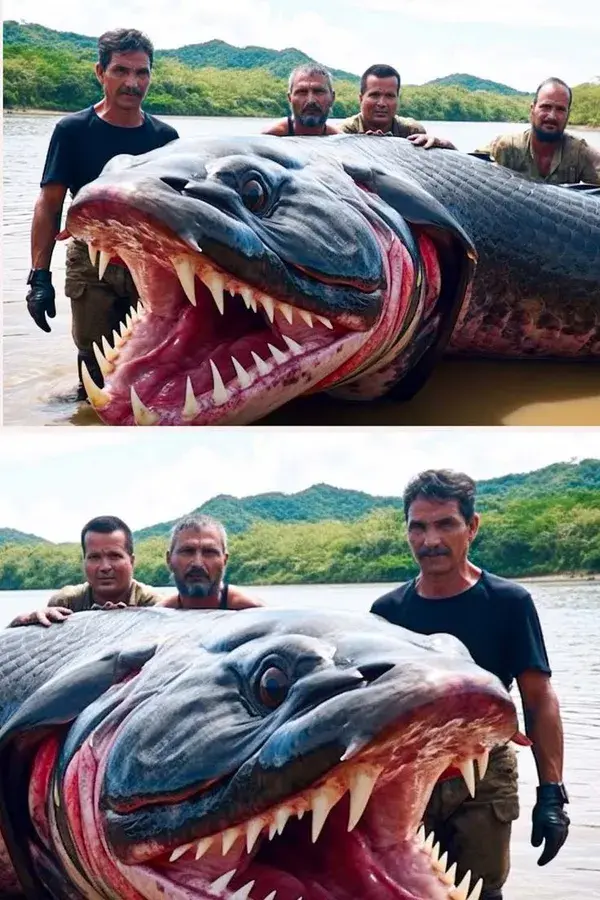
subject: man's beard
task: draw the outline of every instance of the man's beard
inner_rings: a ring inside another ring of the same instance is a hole
[[[221,580],[220,578],[214,581],[205,580],[189,583],[184,580],[174,576],[175,584],[180,596],[192,599],[204,599],[210,596],[218,596]]]
[[[533,125],[532,128],[535,135],[538,140],[543,143],[554,143],[559,142],[562,138],[565,130],[548,132],[540,129]]]
[[[305,127],[317,127],[325,125],[328,117],[328,112],[319,111],[318,113],[316,112],[303,113],[296,116],[298,122]]]

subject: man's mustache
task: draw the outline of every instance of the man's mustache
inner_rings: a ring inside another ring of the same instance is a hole
[[[208,572],[203,568],[195,567],[188,570],[185,574],[185,578],[194,577],[203,577],[207,579],[210,577]]]
[[[120,94],[135,96],[142,96],[142,92],[136,89],[123,89],[119,91],[119,95]]]
[[[417,553],[418,558],[434,557],[439,556],[445,556],[450,555],[448,550],[442,549],[431,549],[425,548]]]

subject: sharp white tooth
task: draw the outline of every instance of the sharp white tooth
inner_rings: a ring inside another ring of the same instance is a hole
[[[317,315],[314,317],[329,329],[333,329],[333,326],[329,319],[325,317],[319,316],[321,315]]]
[[[136,307],[132,306],[131,306],[129,310],[129,315],[132,322],[133,323],[137,322],[138,321],[140,317]]]
[[[100,250],[100,255],[98,271],[98,276],[100,281],[102,279],[111,258],[111,254],[105,251]]]
[[[335,795],[323,788],[313,795],[312,804],[312,823],[311,836],[312,844],[316,842],[321,832],[330,811],[340,797]]]
[[[286,303],[278,302],[277,305],[278,308],[289,324],[293,324],[293,307]]]
[[[174,862],[186,853],[186,851],[192,847],[192,843],[188,843],[179,847],[172,852],[169,859],[170,862]]]
[[[268,375],[271,371],[271,367],[265,362],[253,351],[250,352],[254,360],[257,370],[260,375]]]
[[[269,828],[269,833],[268,835],[270,842],[277,833],[277,825],[275,821],[274,821],[270,823]]]
[[[210,291],[221,315],[224,315],[224,294],[223,296],[225,280],[223,276],[215,272],[208,272],[202,279]]]
[[[426,837],[423,845],[423,849],[430,855],[435,839],[434,833],[433,831],[428,835]]]
[[[471,875],[470,869],[464,877],[460,884],[449,891],[449,896],[450,900],[467,900]]]
[[[121,336],[117,330],[113,330],[112,335],[115,349],[120,349],[124,345],[125,341]]]
[[[128,312],[125,317],[125,322],[127,329],[127,330],[131,332],[133,324],[133,321],[131,316]]]
[[[240,834],[242,829],[238,826],[236,826],[226,830],[222,833],[222,854],[223,856],[227,854]]]
[[[270,322],[273,323],[274,319],[275,305],[273,299],[267,295],[262,294],[260,298],[261,305],[262,305],[266,312]]]
[[[104,390],[96,385],[91,377],[84,361],[81,364],[81,371],[82,381],[88,397],[92,405],[95,409],[101,409],[107,406],[110,402],[110,395]]]
[[[314,327],[311,314],[307,311],[302,309],[297,309],[297,311],[300,316],[309,327]]]
[[[213,393],[213,401],[216,406],[222,405],[228,401],[228,393],[216,364],[211,360],[209,360],[212,371],[214,388]]]
[[[457,865],[455,862],[446,873],[440,874],[438,876],[443,883],[447,885],[454,885],[456,875]]]
[[[303,808],[302,808],[296,813],[298,820],[301,820],[302,819],[304,815],[306,810]]]
[[[479,900],[482,891],[483,885],[483,878],[480,878],[475,885],[471,892],[467,898],[467,900]]]
[[[99,366],[101,373],[105,377],[114,371],[114,367],[104,356],[98,345],[94,341],[93,346],[93,351]]]
[[[213,837],[206,837],[206,838],[199,840],[196,847],[195,857],[196,861],[203,857],[213,842]]]
[[[477,757],[477,762],[479,778],[481,781],[485,776],[489,761],[489,752],[487,749]]]
[[[253,819],[246,825],[246,846],[248,855],[251,852],[262,830],[264,823],[262,819]]]
[[[159,421],[160,416],[145,406],[138,396],[133,386],[130,387],[130,397],[135,423],[142,426],[153,426]]]
[[[214,892],[215,891],[219,892],[227,888],[228,885],[234,876],[237,869],[233,869],[219,877],[213,882],[209,885],[209,889]]]
[[[440,845],[438,841],[433,847],[430,855],[431,859],[431,865],[435,868],[439,860],[440,852]]]
[[[349,782],[350,800],[350,806],[348,826],[347,830],[352,831],[360,819],[367,805],[378,777],[382,771],[381,768],[373,769],[369,768],[365,768],[352,772]]]
[[[475,795],[475,776],[473,760],[469,759],[457,764],[462,774],[470,794],[473,798]]]
[[[193,264],[190,258],[186,256],[171,258],[171,262],[177,274],[186,296],[192,305],[196,307],[195,287],[194,282],[195,272]]]
[[[277,892],[278,891],[273,891],[267,895],[264,899],[265,900],[275,900],[275,899]]]
[[[182,419],[189,421],[193,420],[198,414],[200,408],[195,396],[190,376],[187,376],[186,383],[185,399],[182,411]]]
[[[258,308],[256,299],[254,293],[253,289],[247,286],[243,286],[239,292],[242,297],[248,309],[252,309],[256,313]]]
[[[232,356],[231,359],[235,370],[238,377],[239,385],[244,389],[251,385],[253,380],[236,358]]]
[[[267,345],[274,359],[277,364],[281,364],[287,362],[288,358],[285,353],[280,350],[275,346],[269,343]]]
[[[423,844],[425,840],[426,834],[424,825],[421,825],[416,835],[417,841],[421,844]]]
[[[98,253],[98,249],[90,242],[88,244],[88,248],[89,258],[92,266],[95,266]]]
[[[255,880],[252,880],[242,887],[235,892],[234,894],[230,895],[229,900],[248,900],[249,895],[251,890],[255,883]]]
[[[288,336],[283,333],[281,336],[288,347],[293,354],[301,354],[303,351],[302,347],[298,343]]]
[[[435,864],[434,862],[434,867],[437,871],[441,873],[445,873],[448,861],[448,854],[449,853],[445,852]]]
[[[103,352],[107,360],[111,362],[119,355],[117,350],[112,348],[109,343],[106,336],[102,335],[102,346]]]
[[[275,821],[277,828],[277,833],[281,835],[289,818],[292,814],[293,810],[291,808],[284,806],[280,806],[275,813]]]
[[[120,333],[122,338],[125,339],[129,338],[131,334],[131,330],[127,327],[126,322],[121,322],[120,325]]]

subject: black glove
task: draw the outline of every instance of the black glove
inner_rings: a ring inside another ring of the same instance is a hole
[[[568,801],[568,796],[562,784],[551,783],[540,785],[537,789],[537,800],[532,813],[532,829],[531,842],[533,847],[539,847],[545,839],[544,848],[538,862],[539,866],[545,865],[555,857],[567,838],[570,820],[563,808]]]
[[[50,318],[56,317],[55,296],[55,291],[52,285],[51,272],[46,269],[31,269],[27,282],[31,287],[26,297],[28,311],[39,328],[49,333],[51,329],[46,319],[46,315]]]

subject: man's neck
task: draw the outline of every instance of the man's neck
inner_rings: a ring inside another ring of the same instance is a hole
[[[455,596],[468,590],[476,584],[481,575],[481,569],[466,560],[452,573],[420,573],[416,580],[416,590],[419,595],[427,599],[443,599]]]
[[[114,604],[123,603],[129,605],[132,585],[130,584],[126,589],[119,594],[108,597],[106,596],[101,598],[97,596],[90,585],[90,594],[93,603],[101,606],[109,602]]]
[[[564,133],[561,135],[560,140],[548,142],[541,141],[540,142],[532,128],[531,135],[531,146],[534,156],[540,158],[552,158],[557,148],[561,147],[564,137]]]
[[[144,114],[141,108],[131,109],[122,109],[113,105],[108,105],[106,98],[103,98],[99,103],[94,106],[94,110],[97,116],[109,124],[121,127],[131,128],[141,126],[144,121]]]
[[[203,597],[193,597],[178,595],[177,602],[179,607],[183,609],[206,609],[204,608],[214,609],[219,608],[220,602],[220,590],[219,592]]]
[[[293,118],[294,131],[294,135],[299,136],[322,136],[326,131],[326,123],[315,126],[305,126],[297,120]]]

